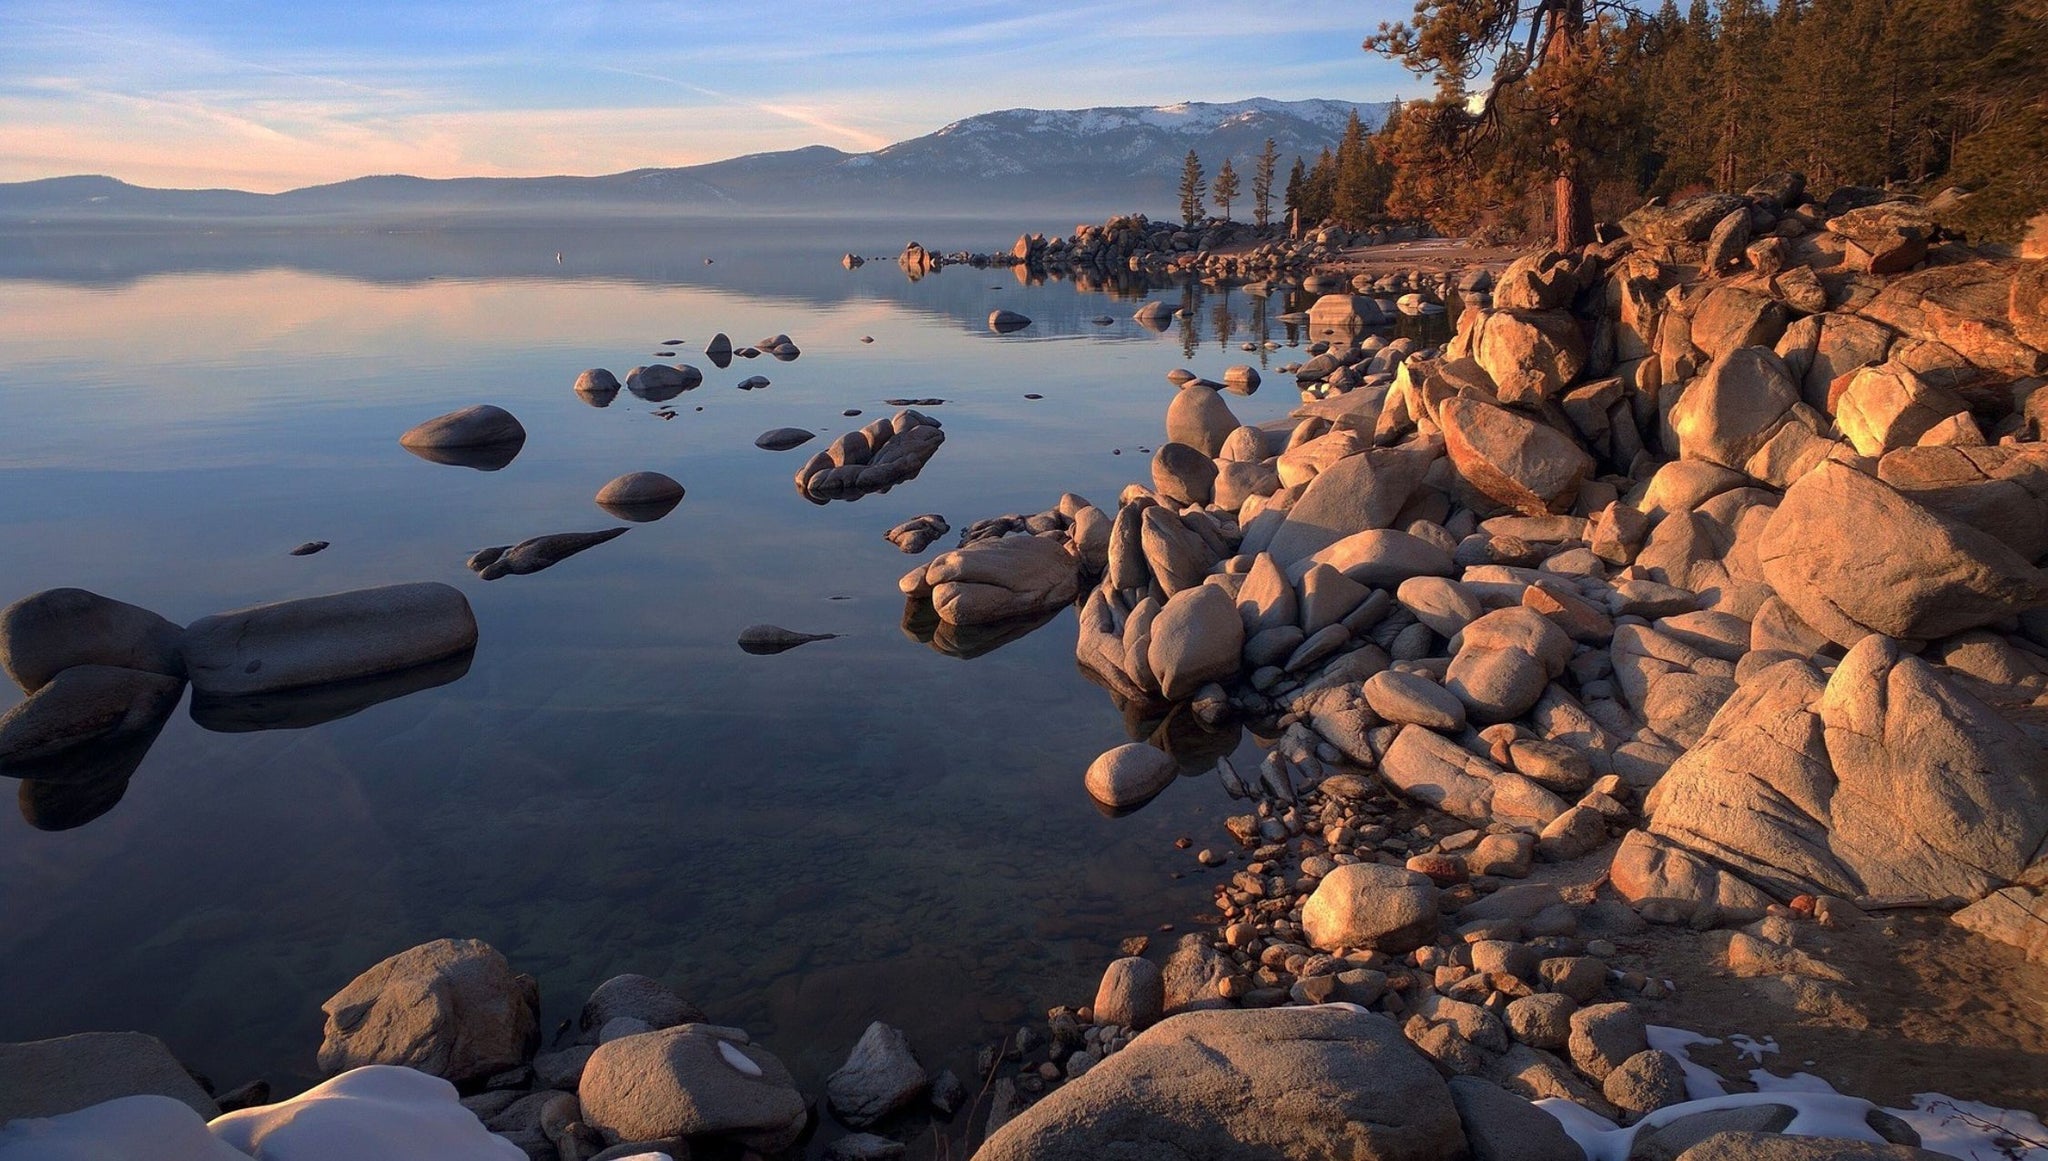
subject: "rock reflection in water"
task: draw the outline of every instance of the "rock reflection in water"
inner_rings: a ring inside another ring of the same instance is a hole
[[[965,660],[983,656],[1026,636],[1047,624],[1066,607],[1057,607],[1037,615],[983,624],[956,625],[941,619],[928,596],[913,596],[906,599],[901,628],[906,636],[945,655]]]
[[[174,696],[157,704],[154,719],[118,734],[73,745],[52,756],[31,761],[0,764],[0,775],[19,778],[18,803],[23,818],[38,830],[59,831],[77,828],[106,814],[122,799],[133,775],[137,772],[180,700]]]
[[[464,447],[433,447],[402,445],[411,454],[428,462],[451,466],[465,467],[484,472],[495,472],[509,465],[522,450],[524,440]]]
[[[195,692],[188,712],[194,722],[207,730],[225,733],[302,729],[348,717],[378,704],[457,681],[468,674],[474,655],[473,647],[450,657],[409,668],[342,682],[257,694],[233,696]]]

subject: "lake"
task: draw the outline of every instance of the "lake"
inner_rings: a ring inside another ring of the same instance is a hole
[[[1160,290],[1190,316],[1161,335],[1130,320],[1139,298],[957,266],[912,283],[892,260],[842,270],[840,254],[894,255],[912,237],[933,249],[1005,250],[1021,226],[1063,232],[1073,223],[928,221],[277,233],[138,230],[89,236],[35,230],[0,239],[0,598],[74,585],[153,609],[179,623],[251,604],[414,580],[456,584],[475,607],[481,643],[460,678],[305,728],[214,732],[177,713],[111,810],[62,831],[0,818],[0,1040],[119,1028],[149,1031],[224,1088],[261,1075],[287,1093],[313,1082],[323,1000],[380,958],[438,936],[483,938],[540,981],[546,1033],[611,974],[651,974],[782,1055],[811,1092],[873,1018],[903,1027],[934,1071],[1056,1003],[1084,1003],[1124,937],[1196,925],[1212,886],[1175,837],[1214,841],[1227,802],[1214,778],[1187,778],[1137,814],[1106,819],[1081,789],[1085,766],[1135,728],[1076,670],[1072,615],[972,660],[945,655],[907,633],[896,580],[917,562],[882,539],[888,527],[930,511],[953,523],[1049,508],[1069,489],[1111,510],[1124,483],[1145,479],[1177,365],[1220,381],[1227,365],[1294,360],[1297,337],[1241,291]],[[935,397],[948,439],[918,479],[853,503],[809,504],[790,476],[823,441],[781,454],[755,448],[759,432],[787,425],[833,434],[893,413],[893,397]],[[472,551],[545,533],[619,526],[591,498],[614,475],[665,471],[688,489],[675,511],[542,573],[483,582],[463,567]],[[492,473],[422,461],[396,443],[419,420],[484,401],[512,410],[530,435],[512,464]],[[706,373],[703,385],[662,405],[625,394],[599,409],[570,390],[585,367],[625,372],[667,351]],[[741,652],[736,635],[759,621],[843,636],[770,657]],[[710,365],[702,345],[721,330],[739,344],[787,332],[803,355]],[[1265,392],[1227,400],[1247,423],[1285,416],[1300,396],[1269,374]],[[997,337],[984,321],[999,306],[1033,318],[1030,329]],[[316,556],[287,555],[308,539],[332,542]]]

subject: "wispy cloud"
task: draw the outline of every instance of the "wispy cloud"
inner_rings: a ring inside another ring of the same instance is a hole
[[[490,8],[416,0],[360,0],[350,7],[276,6],[263,19],[170,0],[7,0],[0,28],[0,181],[92,171],[152,184],[225,184],[272,190],[381,171],[432,175],[612,172],[819,143],[870,150],[987,109],[1234,99],[1246,96],[1380,98],[1419,88],[1392,65],[1367,59],[1356,45],[1371,25],[1407,14],[1407,0],[1352,4],[1310,0],[1276,21],[1268,10],[1229,0],[1189,0],[1157,12],[1093,0],[1062,0],[1028,7],[976,0],[902,0],[887,7],[767,0],[741,7],[679,0],[509,0]]]

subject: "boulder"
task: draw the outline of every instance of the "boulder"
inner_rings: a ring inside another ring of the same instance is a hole
[[[1163,1010],[1166,1015],[1176,1015],[1184,1011],[1228,1008],[1234,1006],[1217,991],[1219,983],[1236,972],[1236,965],[1226,956],[1213,947],[1209,936],[1191,932],[1182,934],[1162,969]]]
[[[401,446],[419,449],[454,449],[506,444],[522,444],[526,437],[525,429],[511,413],[493,405],[480,404],[442,415],[416,425],[400,437]]]
[[[177,1102],[210,1120],[220,1109],[158,1038],[140,1032],[92,1032],[39,1041],[0,1044],[0,1126],[19,1118],[46,1118],[68,1113],[119,1098],[149,1095]]]
[[[684,496],[685,490],[679,482],[661,472],[641,471],[622,475],[609,482],[596,494],[595,503],[623,519],[642,521],[658,518],[674,508]]]
[[[827,1079],[827,1097],[833,1113],[848,1126],[858,1129],[867,1127],[916,1101],[928,1085],[927,1073],[915,1058],[904,1032],[878,1021],[872,1022],[850,1053],[845,1063]]]
[[[76,665],[60,671],[55,678],[0,717],[0,772],[13,765],[58,759],[77,746],[117,744],[144,736],[152,739],[176,706],[186,684],[182,679],[137,670],[98,665]]]
[[[1418,725],[1403,726],[1385,751],[1380,773],[1401,793],[1480,827],[1496,821],[1523,828],[1539,830],[1564,812],[1567,805],[1553,793],[1528,778],[1502,768],[1436,732]]]
[[[1151,626],[1151,641],[1146,659],[1164,697],[1171,701],[1184,700],[1209,681],[1228,681],[1238,673],[1244,642],[1244,625],[1231,595],[1220,586],[1204,584],[1180,591],[1170,597]]]
[[[474,1114],[460,1103],[453,1084],[408,1068],[375,1066],[353,1069],[288,1100],[227,1113],[211,1123],[217,1139],[250,1155],[276,1161],[341,1161],[371,1157],[399,1161],[520,1161],[528,1155],[512,1142],[487,1130]]]
[[[1774,590],[1807,624],[1840,644],[1851,645],[1872,632],[1910,640],[1928,640],[1999,621],[2048,602],[2048,577],[1994,536],[1967,525],[1952,522],[1847,464],[1829,461],[1794,482],[1768,523],[1757,549],[1764,576]]]
[[[1573,439],[1556,430],[1518,414],[1479,400],[1459,397],[1444,401],[1437,416],[1444,432],[1447,452],[1459,475],[1478,493],[1497,503],[1529,515],[1568,511],[1595,464]]]
[[[1213,388],[1191,385],[1180,390],[1168,407],[1166,415],[1166,433],[1168,441],[1188,445],[1211,457],[1218,455],[1232,432],[1241,424]]]
[[[1374,713],[1394,724],[1411,724],[1446,733],[1454,734],[1463,729],[1466,721],[1465,707],[1456,696],[1437,683],[1413,674],[1387,669],[1364,681],[1362,693]]]
[[[1874,274],[1897,274],[1911,269],[1926,257],[1928,245],[1934,233],[1934,222],[1924,209],[1906,202],[1887,202],[1881,204],[1855,209],[1831,217],[1826,224],[1827,230],[1848,240],[1862,253],[1862,267]]]
[[[477,624],[468,602],[459,590],[437,581],[387,586],[256,606],[195,620],[185,631],[182,654],[196,692],[229,695],[261,693],[344,681],[410,668],[468,652],[477,644]]]
[[[1587,345],[1576,318],[1566,310],[1529,311],[1497,310],[1482,317],[1472,341],[1472,358],[1483,368],[1496,387],[1499,398],[1506,403],[1531,402],[1557,396],[1586,369]]]
[[[1742,198],[1731,194],[1708,193],[1669,206],[1652,204],[1639,209],[1623,218],[1620,224],[1625,232],[1642,242],[1652,245],[1673,245],[1704,242],[1709,238],[1714,227],[1730,213],[1746,207]]]
[[[1139,956],[1127,956],[1113,961],[1105,971],[1098,987],[1092,1007],[1095,1023],[1143,1030],[1163,1017],[1166,1000],[1165,979],[1159,966]]]
[[[1438,889],[1426,875],[1375,863],[1356,863],[1339,866],[1325,875],[1302,907],[1302,930],[1312,946],[1329,952],[1347,948],[1366,948],[1398,956],[1434,939],[1438,925]]]
[[[1126,743],[1104,752],[1092,762],[1085,776],[1085,786],[1093,799],[1114,809],[1131,809],[1144,804],[1173,782],[1178,775],[1178,765],[1171,756],[1153,746],[1142,743]]]
[[[579,373],[572,389],[587,402],[599,407],[608,406],[621,390],[621,384],[613,373],[603,368],[592,368]]]
[[[1493,304],[1501,309],[1531,311],[1564,309],[1570,306],[1579,289],[1576,261],[1556,251],[1532,251],[1517,258],[1500,274],[1492,293]]]
[[[1802,399],[1783,360],[1766,347],[1738,347],[1714,361],[1699,378],[1685,385],[1669,415],[1683,457],[1702,460],[1741,472]]]
[[[1319,471],[1290,509],[1266,549],[1281,566],[1290,565],[1350,535],[1366,530],[1388,528],[1415,493],[1436,456],[1431,446],[1418,450],[1410,448],[1371,450],[1343,458]]]
[[[1206,505],[1214,499],[1218,473],[1217,461],[1186,444],[1168,442],[1159,447],[1155,453],[1151,467],[1153,486],[1160,494],[1183,504]]]
[[[987,320],[988,328],[995,333],[1002,334],[1010,333],[1032,326],[1032,320],[1020,313],[1006,309],[998,309],[991,312]]]
[[[1913,447],[1890,452],[1879,460],[1877,477],[1909,499],[1951,522],[1967,525],[1998,538],[2025,560],[2039,560],[2048,550],[2048,444],[2018,444],[1989,447]]]
[[[773,1153],[790,1146],[801,1134],[809,1117],[806,1105],[787,1069],[774,1055],[723,1030],[697,1024],[621,1037],[599,1046],[586,1065],[578,1093],[585,1121],[610,1141],[649,1141],[700,1135],[727,1138],[760,1152]]]
[[[1408,533],[1392,529],[1370,529],[1341,539],[1293,565],[1291,569],[1305,576],[1317,566],[1325,566],[1362,585],[1373,588],[1394,588],[1414,576],[1451,576],[1457,571],[1453,557],[1437,544]]]
[[[664,402],[700,385],[702,381],[702,373],[688,364],[655,364],[631,368],[625,380],[626,389],[638,398],[652,402]]]
[[[646,976],[628,973],[608,978],[593,991],[580,1012],[579,1025],[585,1043],[595,1043],[597,1034],[608,1022],[622,1017],[636,1019],[656,1030],[705,1020],[705,1014],[661,982]]]
[[[1929,384],[1910,370],[1892,363],[1855,370],[1835,401],[1834,412],[1838,429],[1861,455],[1873,457],[1916,444],[1943,420],[1968,413],[1968,405],[1957,395]]]
[[[1447,1089],[1430,1064],[1410,1047],[1391,1020],[1352,1009],[1321,1007],[1190,1012],[1164,1021],[1002,1126],[976,1154],[977,1161],[1094,1161],[1115,1157],[1320,1161],[1340,1157],[1364,1161],[1435,1161],[1464,1153],[1463,1132]]]
[[[1691,321],[1690,342],[1710,360],[1720,359],[1737,349],[1751,346],[1774,347],[1785,331],[1789,319],[1784,305],[1768,295],[1734,286],[1720,286],[1709,292],[1701,301]]]
[[[1080,562],[1059,540],[1030,536],[1010,536],[976,541],[932,559],[924,571],[924,581],[930,588],[934,609],[943,621],[955,625],[976,625],[1036,616],[1073,602],[1080,589]]]
[[[791,427],[780,427],[763,432],[755,441],[755,446],[765,450],[780,451],[789,450],[816,438],[816,433],[806,429]]]
[[[1471,1076],[1452,1076],[1447,1084],[1474,1161],[1585,1161],[1585,1151],[1565,1132],[1559,1120],[1524,1098],[1508,1092],[1493,1083]]]
[[[2048,896],[2024,888],[2014,887],[1995,892],[1955,913],[1954,920],[1959,926],[1986,938],[2016,948],[2031,962],[2048,966]]]
[[[514,974],[502,954],[481,941],[441,939],[400,952],[365,971],[323,1004],[327,1024],[317,1058],[321,1069],[330,1075],[371,1064],[399,1065],[458,1083],[482,1079],[523,1064],[537,1042],[538,989],[531,977]]]
[[[0,610],[0,667],[25,693],[35,693],[66,668],[81,665],[110,666],[182,678],[186,672],[181,653],[182,629],[155,613],[81,589],[59,588],[38,592]]]

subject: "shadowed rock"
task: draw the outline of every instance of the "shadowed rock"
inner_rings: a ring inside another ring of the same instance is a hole
[[[592,406],[601,408],[609,406],[621,389],[621,384],[609,370],[601,368],[593,368],[580,373],[574,385],[574,389],[578,396]]]
[[[755,441],[755,446],[764,450],[783,451],[792,449],[816,438],[816,433],[805,429],[793,427],[780,427],[763,432]]]
[[[751,654],[763,655],[779,653],[813,641],[833,639],[841,635],[832,633],[812,634],[799,632],[768,624],[757,624],[744,629],[739,636],[738,643],[743,650]]]
[[[1019,313],[1005,309],[999,309],[992,312],[988,317],[987,323],[990,330],[999,334],[1011,333],[1033,325],[1031,319]]]
[[[705,349],[706,358],[717,368],[724,369],[730,366],[733,359],[733,346],[728,336],[724,332],[716,333],[707,343]]]
[[[551,534],[529,539],[508,548],[482,550],[470,559],[469,565],[484,581],[494,580],[507,575],[526,575],[542,571],[576,554],[625,534],[629,530],[621,527],[601,531]]]
[[[688,364],[677,365],[657,364],[632,368],[626,379],[626,389],[636,397],[652,402],[664,402],[700,385],[702,381],[702,373]]]
[[[0,668],[26,692],[34,693],[64,669],[76,665],[107,665],[179,677],[186,671],[179,651],[183,629],[151,611],[76,588],[56,588],[33,594],[0,611]]]
[[[672,478],[659,472],[644,471],[631,473],[615,478],[600,489],[595,498],[597,505],[616,517],[633,522],[649,522],[658,520],[674,509],[686,495],[683,486]]]

